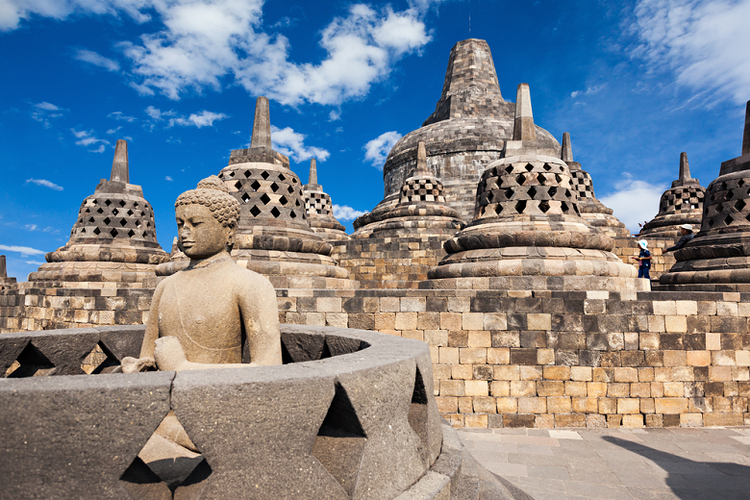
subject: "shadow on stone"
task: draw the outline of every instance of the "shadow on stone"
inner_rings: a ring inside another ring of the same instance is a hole
[[[19,355],[16,360],[7,370],[5,374],[6,378],[20,378],[25,377],[48,376],[54,374],[56,370],[55,365],[37,348],[31,343],[30,341]]]

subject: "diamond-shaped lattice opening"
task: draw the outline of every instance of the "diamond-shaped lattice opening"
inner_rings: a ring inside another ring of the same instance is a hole
[[[236,181],[234,185],[234,187],[238,190],[242,187],[242,183],[240,181]]]
[[[533,199],[536,195],[537,194],[537,190],[532,186],[533,187],[530,187],[528,191],[528,195]]]
[[[87,220],[91,223],[94,223],[95,221],[94,217],[91,217]]]
[[[261,213],[261,211],[257,206],[253,206],[250,211],[253,216],[256,217]]]
[[[494,209],[495,214],[499,215],[503,210],[505,208],[499,203],[495,205],[494,205],[493,209]]]
[[[101,214],[105,211],[101,208],[100,207],[97,211],[97,213]]]
[[[293,218],[293,219],[297,217],[296,213],[293,211],[295,210],[291,210],[290,213],[290,217]]]
[[[426,390],[421,373],[417,366],[415,377],[414,387],[408,417],[409,424],[420,438],[424,445],[426,452],[428,444],[428,402]]]
[[[276,206],[271,209],[271,214],[275,217],[273,218],[278,218],[281,214],[281,213]]]
[[[354,494],[358,474],[367,438],[346,391],[338,382],[335,387],[335,394],[324,420],[315,439],[311,453],[341,485],[350,496]]]
[[[543,166],[543,168],[547,171],[549,171],[553,168],[547,163],[546,162]]]
[[[732,224],[731,223],[735,220],[734,219],[731,215],[727,215],[724,219],[724,222],[727,226]]]
[[[570,198],[571,197],[571,193],[570,190],[566,189],[565,194],[566,198]]]
[[[295,206],[299,207],[300,205],[301,207],[300,201],[298,200],[296,200]]]
[[[274,193],[275,192],[278,191],[279,187],[277,183],[276,185],[275,181],[274,183],[272,183],[270,187]]]
[[[136,234],[134,230],[131,229],[127,234],[128,234],[128,236],[132,238],[135,234]]]
[[[241,198],[244,203],[248,203],[250,199],[250,197],[247,193],[243,193],[241,197]]]
[[[101,231],[100,230],[98,227],[93,230],[93,232],[94,234],[99,235]]]
[[[263,171],[260,175],[265,180],[267,180],[270,175],[267,171]]]
[[[730,190],[726,194],[726,200],[731,200],[734,196],[734,192]]]
[[[212,472],[211,467],[192,441],[174,413],[170,411],[130,465],[124,472],[120,478],[121,483],[133,498],[199,498]]]
[[[261,185],[258,180],[254,180],[254,182],[249,186],[255,191],[257,191],[261,186]]]
[[[509,166],[505,168],[506,173],[510,174],[513,170],[515,168],[511,165],[509,165]]]
[[[567,213],[569,211],[569,207],[567,203],[563,201],[562,203],[561,201],[561,209],[563,213]]]
[[[134,214],[133,210],[129,209],[127,212],[128,217],[129,216],[132,216]]]
[[[111,219],[108,217],[103,220],[103,222],[107,225],[109,225],[111,223]]]
[[[555,196],[557,192],[558,188],[554,186],[548,188],[548,194],[551,198]]]
[[[83,227],[81,230],[81,233],[85,233],[86,231],[85,227],[84,229]]]
[[[555,179],[558,184],[562,182],[562,177],[558,174],[556,172],[555,177]]]
[[[743,200],[737,200],[734,205],[734,206],[737,211],[741,211],[745,208],[746,204]]]
[[[526,207],[527,201],[525,200],[521,200],[519,201],[518,201],[515,207],[516,211],[519,213],[523,213]]]
[[[105,205],[108,206],[113,203],[110,201],[112,200],[107,199],[106,201],[105,199]]]
[[[539,209],[544,213],[545,213],[550,210],[550,205],[548,201],[546,200],[544,200],[539,203]]]
[[[727,184],[726,182],[722,182],[719,189],[722,190],[726,190],[727,188]]]
[[[134,202],[133,204],[133,208],[138,208],[139,204],[138,202]]]
[[[243,175],[246,177],[244,178],[249,178],[252,174],[253,173],[249,170],[245,170],[243,173]],[[234,176],[234,172],[233,171],[231,175]]]
[[[286,177],[282,174],[280,173],[278,177],[279,180],[281,181],[285,181],[286,179]]]
[[[529,164],[527,164],[524,168],[529,172],[530,172],[534,169],[533,165]]]
[[[112,211],[113,215],[117,216],[119,212],[120,211],[116,208],[115,207]]]
[[[123,219],[120,220],[120,225],[124,227],[125,226],[127,225],[127,220],[123,218]]]
[[[48,376],[54,374],[56,369],[53,363],[35,346],[30,341],[21,352],[11,366],[6,371],[4,375],[7,378],[20,378],[27,377]]]
[[[298,182],[297,178],[293,177],[292,176],[292,180],[291,178],[293,184],[296,184]]]
[[[505,196],[507,200],[510,200],[514,194],[514,191],[510,188],[509,188],[505,190]]]
[[[265,193],[260,197],[260,201],[264,203],[263,204],[267,205],[271,200],[271,198]]]
[[[294,192],[294,188],[291,186],[290,185],[287,189],[287,190],[289,194],[293,194]]]
[[[547,181],[546,177],[543,173],[539,173],[537,176],[537,179],[540,185],[545,185],[546,181]]]
[[[113,228],[109,233],[113,238],[118,236],[117,235],[119,234],[117,230]]]
[[[526,177],[522,174],[518,174],[516,177],[516,181],[518,185],[523,185],[525,181]]]
[[[87,355],[82,358],[81,363],[81,368],[85,373],[90,374],[110,373],[117,367],[121,365],[119,361],[100,341]]]
[[[123,200],[120,200],[119,204],[122,208],[123,207],[126,205],[126,202]]]
[[[285,205],[288,203],[288,199],[284,196],[282,195],[279,200],[280,204]]]

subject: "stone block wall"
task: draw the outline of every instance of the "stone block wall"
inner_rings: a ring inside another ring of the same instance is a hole
[[[456,427],[638,427],[736,425],[750,424],[747,401],[750,396],[750,294],[702,292],[534,292],[410,290],[400,291],[364,290],[347,292],[291,290],[279,296],[282,322],[363,328],[426,341],[430,346],[434,368],[435,393],[441,413]]]
[[[673,252],[664,254],[663,250],[675,244],[674,240],[666,239],[657,239],[645,238],[648,242],[648,247],[652,255],[652,265],[650,275],[655,286],[661,274],[668,272],[676,262]],[[637,256],[639,252],[639,248],[636,241],[641,238],[637,236],[632,238],[619,238],[615,239],[615,246],[612,251],[617,256],[625,263],[637,266],[637,262],[631,259],[632,256]]]
[[[366,238],[330,243],[334,245],[334,257],[338,259],[338,263],[350,272],[352,279],[359,280],[361,289],[417,289],[419,281],[426,280],[429,269],[436,266],[446,254],[442,245],[451,235],[447,234],[440,236],[425,236]]]

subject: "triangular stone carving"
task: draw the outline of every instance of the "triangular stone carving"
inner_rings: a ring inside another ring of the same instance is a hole
[[[131,464],[119,479],[133,499],[155,500],[168,499],[193,500],[199,498],[208,478],[212,472],[210,466],[187,434],[174,413],[170,411]]]
[[[428,400],[425,385],[419,368],[417,366],[416,370],[414,386],[412,398],[408,416],[408,420],[410,425],[420,438],[424,445],[426,452],[428,445]]]
[[[29,342],[19,355],[14,363],[5,371],[5,378],[20,378],[25,377],[48,376],[54,374],[56,370],[55,366],[33,343]]]
[[[340,384],[336,383],[334,396],[314,443],[312,453],[341,485],[351,498],[354,493],[367,437],[345,390]]]
[[[105,345],[100,342],[81,360],[81,368],[85,373],[90,374],[110,373],[120,365],[120,361],[113,355]]]

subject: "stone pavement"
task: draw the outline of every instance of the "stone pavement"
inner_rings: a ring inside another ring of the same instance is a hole
[[[665,428],[656,429],[458,429],[459,435],[474,457],[489,470],[523,490],[536,500],[555,499],[691,499],[750,499],[750,428]]]

